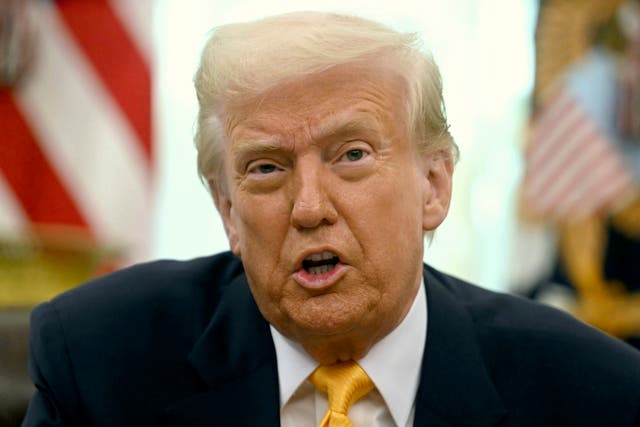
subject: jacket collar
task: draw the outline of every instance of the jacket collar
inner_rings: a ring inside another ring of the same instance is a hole
[[[506,412],[489,376],[477,342],[477,334],[470,314],[446,283],[447,278],[425,266],[425,284],[427,292],[428,316],[428,327],[425,353],[423,359],[420,384],[416,399],[415,426],[429,425],[448,426],[472,425],[478,427],[495,426]]]
[[[240,275],[225,288],[218,307],[209,325],[189,355],[189,361],[208,387],[206,391],[174,404],[165,411],[167,426],[197,425],[279,426],[279,394],[276,356],[268,323],[261,315],[250,292],[245,275]],[[495,426],[505,414],[504,407],[488,375],[478,345],[472,317],[447,284],[445,277],[425,266],[425,280],[428,308],[428,325],[426,350],[423,358],[420,383],[416,399],[415,426],[437,425],[442,427],[468,425],[483,427]]]
[[[279,426],[279,400],[276,356],[268,323],[261,315],[250,292],[244,273],[223,289],[219,304],[211,321],[189,355],[188,360],[207,387],[206,391],[183,400],[166,409],[165,414],[166,425],[173,426],[198,425]]]

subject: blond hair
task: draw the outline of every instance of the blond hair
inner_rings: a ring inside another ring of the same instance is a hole
[[[214,30],[203,51],[200,64],[194,79],[199,106],[195,143],[198,153],[198,171],[204,182],[224,183],[224,151],[226,135],[224,125],[225,109],[235,102],[255,96],[284,81],[316,74],[338,65],[357,62],[390,68],[405,80],[408,89],[407,110],[415,144],[420,152],[442,150],[457,158],[458,149],[449,132],[443,99],[440,73],[431,56],[423,51],[415,34],[398,32],[379,23],[353,16],[319,12],[295,12],[266,18],[252,22],[224,25]]]

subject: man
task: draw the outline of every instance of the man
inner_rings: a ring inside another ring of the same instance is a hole
[[[424,234],[435,230],[447,214],[456,149],[446,125],[438,71],[432,60],[418,49],[414,37],[356,17],[317,13],[295,13],[219,28],[206,45],[195,81],[200,107],[196,140],[199,168],[221,213],[232,252],[186,262],[163,261],[129,268],[80,287],[38,307],[32,315],[31,374],[38,389],[23,425],[328,426],[640,426],[640,355],[624,344],[607,337],[554,310],[508,296],[487,292],[422,265]]]

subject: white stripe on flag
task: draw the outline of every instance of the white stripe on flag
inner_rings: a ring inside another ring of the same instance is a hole
[[[109,0],[112,8],[131,36],[143,57],[150,66],[153,62],[152,60],[153,44],[152,38],[153,32],[152,26],[153,8],[152,1],[146,0]]]
[[[135,136],[127,121],[91,68],[61,21],[54,6],[48,2],[38,2],[37,22],[41,31],[38,64],[29,82],[19,94],[17,101],[44,151],[96,234],[104,243],[122,245],[143,244],[147,241],[150,192],[150,184],[147,174],[148,168]],[[144,248],[137,247],[131,259],[136,259],[144,252]]]
[[[548,192],[549,187],[557,185],[557,176],[563,175],[563,171],[576,157],[576,153],[581,147],[584,140],[591,136],[594,131],[593,127],[585,125],[579,116],[571,113],[565,122],[571,125],[567,128],[573,130],[573,132],[551,132],[552,136],[547,139],[543,140],[545,142],[539,144],[547,153],[544,158],[540,158],[539,162],[532,159],[530,168],[532,173],[529,191],[534,198],[540,197],[541,193]]]
[[[580,144],[585,146],[578,155],[568,158],[553,171],[553,175],[546,180],[544,190],[536,194],[539,204],[543,209],[548,210],[554,206],[562,203],[568,195],[575,191],[578,184],[586,178],[594,164],[598,162],[598,156],[604,152],[604,147],[600,144]],[[583,138],[574,140],[583,143],[590,140]]]
[[[633,185],[633,180],[627,167],[620,155],[579,105],[566,92],[561,92],[554,101],[544,107],[544,111],[537,117],[532,129],[532,138],[527,153],[527,175],[524,181],[524,194],[529,207],[538,213],[558,219],[570,219],[592,214],[597,210],[609,208],[626,195]]]
[[[611,198],[616,196],[619,192],[623,191],[625,186],[630,184],[629,174],[625,173],[620,164],[611,157],[602,156],[602,162],[598,163],[592,163],[592,168],[585,177],[556,207],[558,217],[566,217],[571,216],[578,219],[592,214],[603,206],[611,202]]]
[[[549,137],[549,131],[564,132],[568,124],[574,121],[568,119],[568,123],[558,123],[557,121],[558,117],[568,116],[570,114],[574,111],[572,102],[570,98],[563,93],[556,101],[549,104],[544,111],[543,110],[535,120],[532,135],[532,139],[539,141],[546,141]],[[537,146],[533,146],[532,148],[539,152],[541,151],[541,147]],[[537,161],[541,160],[534,157],[533,159]],[[544,150],[542,153],[547,154]]]
[[[6,181],[1,172],[0,174],[0,236],[11,238],[17,238],[26,234],[29,229],[29,221],[24,211],[19,203],[15,198]]]

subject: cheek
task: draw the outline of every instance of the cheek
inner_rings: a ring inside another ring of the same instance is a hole
[[[370,236],[369,240],[378,240],[383,236],[381,243],[388,242],[403,241],[410,237],[421,236],[422,232],[422,217],[421,196],[417,180],[412,176],[404,176],[397,173],[386,174],[374,180],[351,197],[348,203],[352,203],[350,216],[355,228],[359,229],[362,239]]]
[[[422,259],[423,243],[421,197],[419,195],[418,181],[412,177],[398,175],[397,170],[395,175],[381,177],[373,182],[370,188],[362,189],[350,199],[351,203],[344,210],[348,210],[345,219],[351,232],[360,246],[364,262],[368,267],[365,271],[371,271],[373,276],[380,278],[387,283],[395,283],[399,274],[405,280],[405,275]]]
[[[283,196],[270,194],[272,195],[240,195],[235,202],[235,220],[238,230],[240,245],[244,253],[248,255],[255,251],[271,253],[271,258],[280,251],[273,252],[283,241],[290,223],[290,210]]]
[[[287,270],[282,261],[282,252],[290,221],[288,206],[284,197],[274,193],[266,195],[240,194],[234,202],[235,216],[242,259],[248,262],[244,263],[245,270],[254,295],[261,309],[267,310],[280,299],[283,285],[286,281]]]

